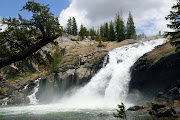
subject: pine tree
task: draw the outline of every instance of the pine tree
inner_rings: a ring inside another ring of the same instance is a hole
[[[89,34],[90,33],[86,30],[88,29],[81,24],[79,35],[83,41],[85,35],[87,38]]]
[[[104,36],[108,41],[109,39],[109,27],[107,21],[104,25]]]
[[[89,35],[89,32],[86,27],[84,27],[84,32],[87,39]]]
[[[101,25],[100,30],[100,34],[103,38],[104,36],[104,27],[105,26]]]
[[[125,29],[124,22],[121,15],[121,18],[119,14],[119,12],[116,16],[115,24],[115,28],[116,40],[119,42],[125,39]]]
[[[120,39],[121,41],[125,39],[125,27],[124,22],[121,16],[120,23]]]
[[[67,22],[67,26],[66,31],[67,33],[72,35],[72,21],[71,17],[70,17]]]
[[[32,13],[32,18],[28,20],[21,17],[23,16],[19,15],[19,18],[10,18],[12,17],[7,18],[3,18],[0,22],[8,26],[7,29],[2,32],[0,32],[0,68],[13,63],[19,64],[22,60],[27,62],[30,59],[39,63],[45,62],[44,60],[44,56],[42,56],[38,50],[39,50],[44,46],[56,39],[61,35],[62,35],[62,31],[57,17],[54,17],[54,14],[50,12],[50,10],[49,5],[42,5],[33,1],[28,1],[23,7],[21,10],[24,10]],[[45,50],[41,50],[45,53],[46,55]]]
[[[115,41],[115,34],[113,22],[111,20],[109,28],[109,41]]]
[[[77,26],[75,17],[73,17],[72,20],[72,35],[76,36],[77,34]]]
[[[166,18],[166,20],[170,20],[171,22],[171,24],[167,24],[167,28],[168,27],[174,30],[173,32],[168,32],[167,31],[166,36],[170,35],[171,37],[171,44],[174,46],[176,46],[176,51],[179,51],[180,49],[180,40],[176,40],[179,38],[180,38],[180,0],[176,3],[178,4],[173,5],[172,8],[173,10],[174,8],[174,11],[170,11],[170,13]]]
[[[115,33],[116,37],[115,35],[117,41],[120,41],[120,17],[118,12],[118,16],[116,13],[115,27]]]
[[[113,116],[116,118],[122,118],[126,120],[127,119],[126,115],[126,111],[125,106],[122,102],[120,106],[119,104],[118,107],[120,109],[116,109],[117,113],[118,114],[114,113],[113,112]]]
[[[96,36],[96,32],[93,26],[89,31],[90,36]]]
[[[131,12],[129,12],[129,17],[127,21],[127,27],[126,25],[127,29],[126,27],[127,31],[126,37],[129,39],[136,39],[136,34],[135,27],[132,15],[131,16]]]
[[[99,36],[100,34],[100,30],[98,28],[96,31],[96,36]]]

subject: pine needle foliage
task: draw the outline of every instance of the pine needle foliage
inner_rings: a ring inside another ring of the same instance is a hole
[[[118,114],[114,113],[113,112],[113,116],[116,118],[121,118],[126,119],[126,112],[125,107],[123,103],[120,104],[122,105],[118,105],[118,108],[120,109],[116,109],[117,113]]]

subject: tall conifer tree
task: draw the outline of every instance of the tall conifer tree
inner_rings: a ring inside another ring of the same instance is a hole
[[[109,27],[107,21],[104,25],[104,36],[108,41],[109,39]]]
[[[85,27],[81,24],[79,35],[82,39],[83,41],[84,37],[84,36],[88,36],[88,33],[86,27]]]
[[[180,40],[176,40],[179,38],[180,38],[180,0],[178,0],[177,3],[178,4],[173,5],[172,8],[174,11],[170,11],[170,13],[166,18],[166,19],[171,21],[171,24],[167,24],[167,28],[168,27],[174,30],[173,32],[168,32],[167,31],[166,36],[170,35],[171,37],[171,44],[174,46],[176,46],[176,50],[179,51],[180,51]]]
[[[116,16],[115,24],[115,28],[116,40],[119,42],[125,39],[125,29],[124,22],[122,18],[122,16],[120,16],[119,12]]]
[[[72,35],[76,36],[77,34],[77,26],[75,17],[73,17],[72,20]]]
[[[111,20],[109,28],[109,41],[115,41],[115,34],[113,22]]]
[[[100,34],[103,38],[104,36],[104,27],[105,26],[101,25],[100,30]]]
[[[130,39],[133,38],[131,39],[136,39],[136,34],[135,27],[134,23],[133,18],[130,11],[129,12],[129,17],[127,21],[127,27],[126,25],[127,29],[126,27],[127,32],[126,37]]]
[[[72,21],[71,17],[70,17],[67,22],[67,26],[66,31],[68,34],[72,34]]]

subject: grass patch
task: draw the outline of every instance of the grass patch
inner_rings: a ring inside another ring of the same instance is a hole
[[[19,75],[12,78],[8,79],[9,82],[13,82],[17,79],[21,77],[25,77],[30,76],[36,72],[26,72],[24,73],[20,73]]]
[[[6,90],[0,89],[0,94],[6,94],[8,92]]]
[[[149,57],[151,58],[149,59],[154,59],[162,55],[165,56],[171,53],[174,53],[176,48],[169,43],[171,42],[169,42],[165,44],[159,48],[150,53]]]

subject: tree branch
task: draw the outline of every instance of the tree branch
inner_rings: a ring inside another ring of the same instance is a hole
[[[35,44],[31,46],[25,50],[18,53],[9,57],[7,57],[0,59],[0,68],[1,68],[3,67],[11,64],[21,60],[31,55],[40,49],[47,44],[53,41],[59,37],[61,35],[59,34],[52,37],[48,38],[46,38],[41,40]]]

